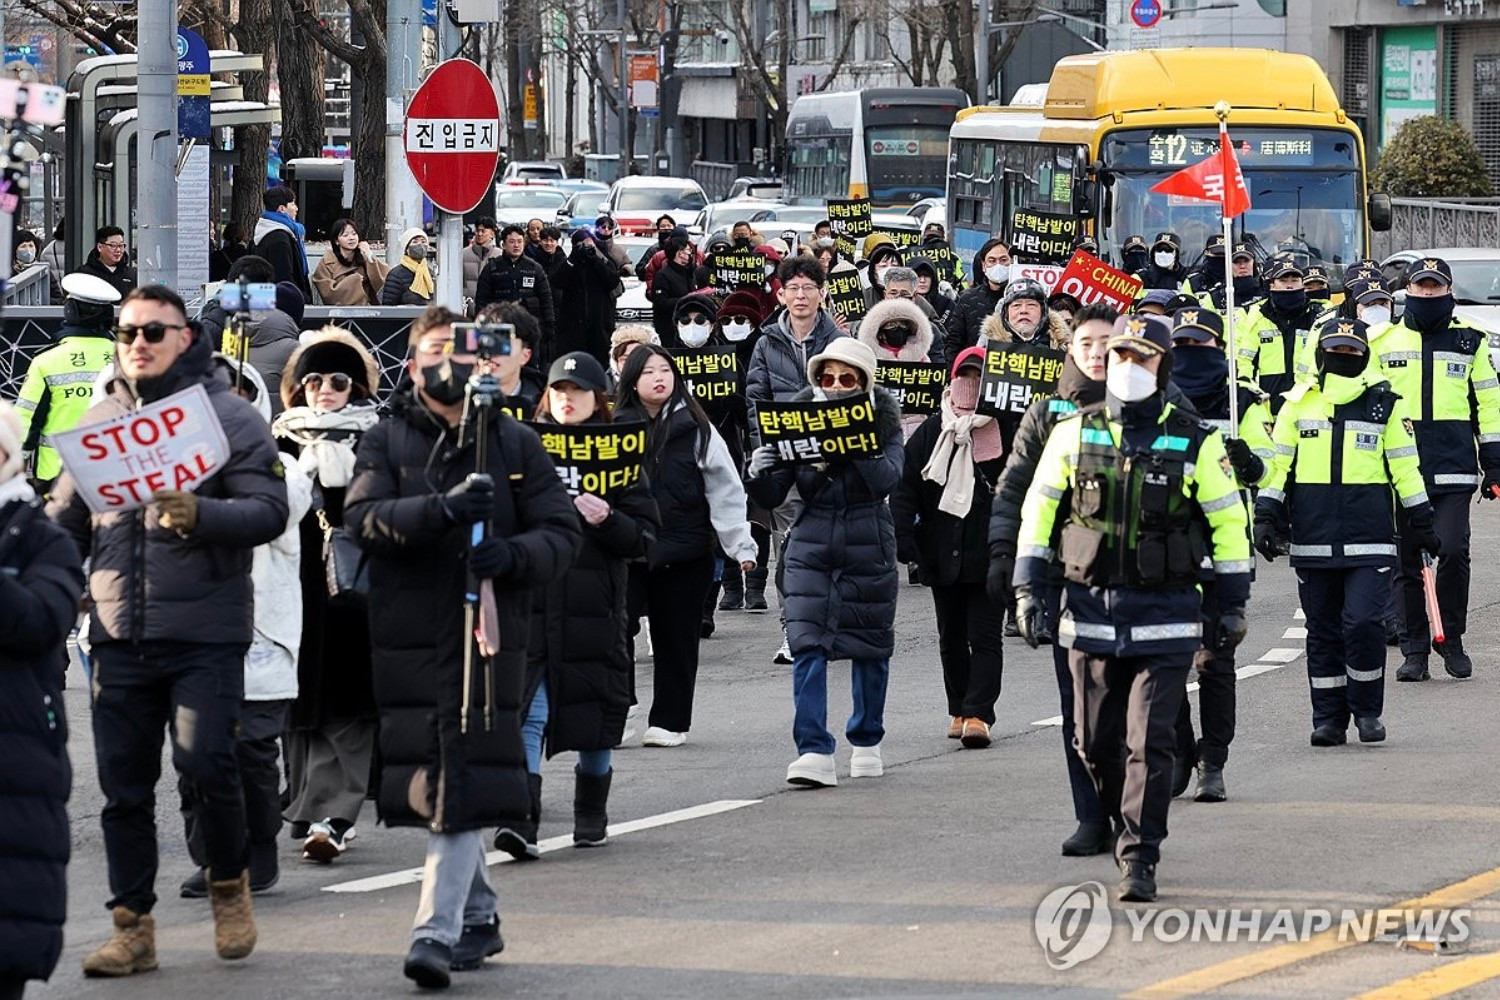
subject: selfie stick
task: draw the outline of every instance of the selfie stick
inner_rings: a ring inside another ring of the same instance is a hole
[[[484,728],[488,733],[492,729],[494,698],[494,678],[493,657],[498,649],[488,641],[493,632],[494,601],[491,582],[477,580],[471,568],[467,570],[463,632],[465,639],[462,686],[461,733],[468,733],[470,706],[473,699],[473,676],[476,654],[483,657],[485,689]],[[475,374],[467,385],[459,437],[461,443],[467,430],[472,428],[475,451],[475,471],[467,477],[470,482],[490,478],[486,470],[489,416],[499,389],[498,379],[492,374]],[[470,536],[470,551],[484,539],[489,526],[486,518],[472,525]]]

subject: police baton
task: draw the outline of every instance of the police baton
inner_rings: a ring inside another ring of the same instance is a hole
[[[1431,555],[1423,550],[1421,577],[1427,614],[1429,621],[1433,642],[1440,643],[1445,642],[1445,637],[1436,590],[1435,575],[1436,562]]]

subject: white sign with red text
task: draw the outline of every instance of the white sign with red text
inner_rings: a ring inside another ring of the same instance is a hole
[[[112,419],[49,436],[49,443],[55,448],[90,510],[95,513],[126,512],[145,506],[157,490],[194,491],[202,482],[220,470],[230,457],[229,443],[204,387],[197,385]]]
[[[1037,281],[1046,289],[1048,296],[1052,294],[1065,268],[1063,265],[1051,265],[1013,262],[1010,266],[1008,280],[1012,282],[1022,279],[1027,279]]]

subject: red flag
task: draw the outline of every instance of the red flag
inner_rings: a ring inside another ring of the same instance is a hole
[[[1176,172],[1149,189],[1153,192],[1221,203],[1224,218],[1233,218],[1250,209],[1250,200],[1239,165],[1227,136],[1221,136],[1221,150],[1199,163]],[[1233,179],[1225,184],[1225,177]]]

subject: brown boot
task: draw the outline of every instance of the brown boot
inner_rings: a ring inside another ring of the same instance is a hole
[[[154,918],[149,914],[138,914],[122,906],[115,906],[112,911],[115,930],[111,939],[83,960],[84,975],[91,977],[117,977],[156,970],[158,966],[154,943]]]
[[[218,956],[226,960],[241,959],[251,954],[257,941],[257,930],[254,922],[247,870],[234,879],[223,881],[210,881],[210,895],[215,922],[215,943]]]
[[[979,718],[964,718],[960,740],[963,746],[970,749],[978,749],[990,747],[992,740],[988,725]]]

